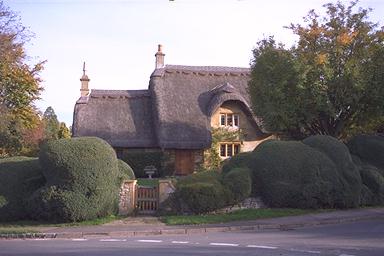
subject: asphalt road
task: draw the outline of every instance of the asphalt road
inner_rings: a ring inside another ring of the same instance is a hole
[[[285,255],[312,256],[316,255],[349,256],[384,256],[384,219],[358,222],[281,231],[272,230],[266,231],[212,233],[164,236],[131,237],[91,237],[84,239],[73,239],[63,240],[59,239],[45,240],[0,240],[0,255],[8,256],[17,255],[39,256],[54,255],[60,256],[101,255],[119,256],[124,255],[171,255],[240,255]]]

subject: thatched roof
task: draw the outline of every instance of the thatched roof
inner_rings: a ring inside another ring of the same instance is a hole
[[[130,91],[92,90],[90,97],[83,97],[78,100],[75,107],[73,130],[74,136],[98,136],[106,140],[116,147],[154,147],[180,149],[200,149],[210,147],[211,142],[210,121],[211,115],[226,101],[237,101],[254,125],[256,130],[262,133],[259,128],[257,119],[255,119],[249,107],[249,97],[247,91],[247,84],[249,80],[250,72],[249,68],[198,66],[186,66],[166,65],[165,67],[156,69],[151,76],[148,90]]]
[[[151,98],[148,90],[92,90],[88,97],[81,97],[76,103],[74,112],[73,131],[73,136],[96,136],[106,140],[114,147],[135,147],[139,148],[152,147],[157,147],[156,139],[153,128],[152,117]]]
[[[159,146],[163,148],[196,149],[209,147],[211,143],[211,133],[210,118],[217,108],[221,106],[225,101],[237,101],[246,111],[257,127],[256,122],[252,115],[248,105],[249,99],[247,91],[247,84],[249,80],[250,73],[250,69],[246,68],[227,67],[185,66],[166,65],[164,68],[156,69],[152,74],[150,82],[150,89],[153,99],[155,124]]]

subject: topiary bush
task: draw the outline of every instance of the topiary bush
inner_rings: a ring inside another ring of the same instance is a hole
[[[338,175],[335,175],[335,178],[338,178],[341,185],[341,194],[340,196],[344,202],[342,207],[356,207],[359,205],[362,186],[362,183],[359,171],[355,164],[353,163],[351,155],[347,146],[335,138],[330,136],[320,135],[311,136],[303,140],[303,143],[313,148],[318,150],[326,155],[335,164]]]
[[[242,152],[230,158],[229,161],[225,162],[223,166],[222,167],[222,174],[224,175],[229,172],[233,169],[239,167],[245,167],[249,164],[248,163],[250,156],[251,158],[252,152]]]
[[[238,203],[250,196],[252,188],[252,182],[250,170],[247,168],[242,168],[238,167],[233,169],[227,173],[223,176],[223,185],[231,191],[232,195],[233,203]]]
[[[375,135],[358,135],[354,137],[349,141],[348,141],[347,145],[351,153],[359,157],[362,162],[372,165],[376,166],[382,175],[384,175],[384,137]]]
[[[40,166],[37,158],[23,157],[13,157],[9,158],[0,159],[0,221],[5,221],[25,219],[27,217],[27,213],[24,202],[24,199],[33,193],[37,189],[41,187],[45,184],[45,180],[42,175]]]
[[[203,182],[197,182],[199,183],[179,185],[176,190],[176,196],[183,201],[191,212],[198,214],[210,212],[216,210],[225,206],[227,202],[225,197],[226,192],[223,186],[215,184]]]
[[[176,185],[176,190],[171,199],[173,207],[175,207],[177,212],[192,212],[197,214],[210,212],[218,209],[230,204],[233,200],[231,191],[224,187],[221,181],[221,176],[218,172],[212,171],[204,171],[181,178]]]
[[[121,177],[121,179],[129,179],[133,180],[135,179],[135,175],[133,169],[125,162],[120,159],[118,159],[118,166]]]
[[[362,200],[361,204],[366,206],[383,205],[384,203],[384,178],[376,167],[368,165],[361,165],[360,168],[360,173],[363,184],[365,188],[362,192]]]
[[[252,154],[248,166],[253,173],[253,179],[258,181],[264,202],[271,207],[313,208],[320,208],[347,207],[342,196],[342,186],[336,165],[323,153],[308,146],[300,142],[288,141],[278,141],[271,140],[261,143]]]
[[[79,137],[81,138],[63,139],[47,142],[41,149],[39,158],[43,173],[47,181],[46,186],[38,190],[29,198],[28,203],[31,217],[37,219],[44,219],[67,222],[80,221],[105,216],[116,213],[118,205],[118,197],[120,185],[118,181],[119,177],[118,163],[115,152],[111,146],[106,142],[98,138],[92,137]]]

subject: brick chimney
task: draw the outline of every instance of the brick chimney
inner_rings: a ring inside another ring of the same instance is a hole
[[[81,83],[81,87],[80,91],[81,93],[81,97],[88,96],[89,92],[89,89],[88,84],[90,80],[86,74],[85,73],[86,69],[85,71],[85,61],[83,64],[83,74],[81,78],[80,79]]]
[[[155,67],[156,69],[161,68],[165,67],[164,66],[164,58],[165,54],[162,51],[162,46],[160,43],[158,46],[158,50],[156,54],[155,53],[156,60]]]

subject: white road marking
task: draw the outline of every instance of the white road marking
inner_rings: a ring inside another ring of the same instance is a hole
[[[189,242],[187,241],[172,241],[172,244],[189,244]]]
[[[70,240],[74,241],[86,241],[89,239],[79,238],[75,238]]]
[[[302,252],[315,254],[319,254],[322,252],[318,251],[307,250],[295,249],[289,249],[292,251],[298,252]],[[348,256],[353,256],[351,255],[350,255]]]
[[[345,254],[341,254],[338,256],[354,256],[356,255]]]
[[[210,243],[210,245],[217,246],[230,246],[235,247],[240,245],[238,244],[224,243]]]
[[[125,239],[101,239],[98,241],[103,242],[123,242],[128,240]]]
[[[253,248],[268,249],[277,249],[278,247],[269,246],[257,245],[248,245],[245,247]]]
[[[153,243],[160,243],[164,241],[160,240],[137,240],[137,242]]]

